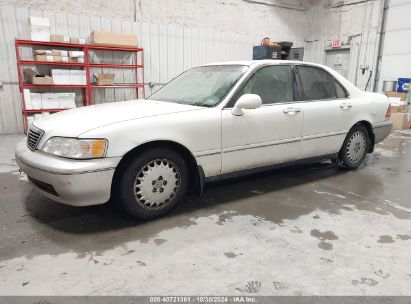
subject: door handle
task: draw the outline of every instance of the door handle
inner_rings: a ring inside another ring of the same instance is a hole
[[[340,108],[344,110],[346,110],[352,107],[352,104],[348,103],[342,103],[341,105],[340,103]]]
[[[286,114],[290,115],[294,115],[302,111],[300,110],[302,109],[296,108],[287,108],[283,110],[283,113]]]

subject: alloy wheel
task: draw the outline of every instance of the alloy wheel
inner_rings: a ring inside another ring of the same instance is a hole
[[[180,188],[181,182],[181,177],[177,166],[172,161],[165,159],[156,159],[144,165],[137,175],[134,182],[134,194],[136,202],[144,208],[148,210],[159,210],[165,208],[172,200]]]
[[[349,140],[347,146],[347,157],[351,163],[355,164],[361,160],[365,152],[366,148],[366,138],[364,133],[360,131],[355,131],[352,135]]]

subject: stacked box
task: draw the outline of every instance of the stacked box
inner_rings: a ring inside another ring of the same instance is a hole
[[[84,51],[70,51],[69,54],[70,62],[79,63],[84,63]]]
[[[49,19],[47,18],[43,18],[31,16],[29,18],[29,23],[31,35],[31,40],[38,41],[44,41],[49,42],[50,40],[50,26]]]
[[[75,44],[85,44],[85,42],[86,42],[84,38],[70,37],[70,43]]]
[[[408,129],[411,127],[410,124],[410,113],[392,113],[390,119],[393,123],[393,129],[396,130],[401,130]]]
[[[52,69],[52,74],[53,80],[55,84],[62,84],[66,85],[69,84],[82,85],[86,85],[86,71],[84,70],[77,70],[57,69]]]
[[[70,37],[66,35],[65,35],[54,34],[50,35],[50,40],[51,42],[68,43],[70,42]]]
[[[71,93],[31,93],[29,89],[25,89],[23,93],[25,101],[26,109],[30,110],[39,109],[67,109],[76,108],[75,97],[75,93],[69,92]]]
[[[86,71],[84,70],[70,70],[70,80],[71,84],[86,85]]]
[[[65,85],[67,84],[71,84],[70,79],[70,70],[66,69],[52,69],[51,72],[54,84],[61,84]]]

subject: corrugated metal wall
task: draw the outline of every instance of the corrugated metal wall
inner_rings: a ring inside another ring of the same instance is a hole
[[[350,63],[347,78],[349,80],[362,90],[364,90],[370,74],[370,70],[373,71],[366,91],[372,91],[375,74],[374,69],[375,71],[378,39],[376,31],[371,31],[369,38],[361,39],[361,35],[353,36],[350,42]],[[307,41],[305,45],[304,54],[304,61],[317,63],[321,64],[325,64],[326,60],[326,44],[329,43],[325,40],[318,40],[314,41]],[[364,65],[368,65],[369,69],[362,73],[361,66]]]
[[[0,90],[0,134],[23,133],[23,126],[21,114],[21,102],[18,84],[14,42],[15,38],[24,39],[30,39],[30,33],[28,23],[29,16],[46,17],[50,19],[51,33],[68,35],[76,37],[88,37],[93,30],[111,31],[121,33],[133,33],[137,35],[140,43],[145,51],[145,65],[144,76],[146,84],[153,83],[154,89],[146,85],[146,96],[150,95],[152,90],[156,89],[190,67],[210,62],[233,60],[249,60],[252,56],[252,45],[259,42],[252,38],[241,34],[229,32],[221,32],[203,28],[192,28],[174,24],[158,24],[138,23],[120,19],[69,14],[60,12],[40,11],[30,9],[0,6],[0,81],[4,82]],[[96,103],[116,101],[135,98],[135,91],[126,89],[106,89],[95,92],[93,99]],[[95,52],[94,60],[121,62],[125,63],[131,60],[130,56],[114,52],[110,53]],[[116,82],[133,82],[134,73],[130,70],[116,70]],[[32,56],[29,49],[22,51],[22,56]],[[114,71],[111,69],[103,69],[108,73]]]
[[[305,45],[304,52],[304,61],[309,62],[324,64],[325,50],[325,40],[316,40],[314,41],[307,41]]]
[[[411,78],[411,0],[390,0],[386,23],[385,36],[383,46],[383,50],[380,70],[381,70],[378,87],[381,92],[383,81],[392,81],[402,77]]]

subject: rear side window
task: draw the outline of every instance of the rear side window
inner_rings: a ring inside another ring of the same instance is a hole
[[[299,66],[297,67],[301,82],[302,90],[302,96],[304,100],[312,100],[331,99],[336,98],[336,92],[335,81],[333,77],[329,74],[321,69],[315,67],[303,66]]]

